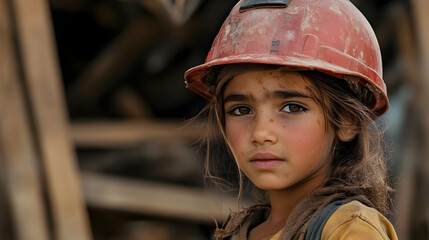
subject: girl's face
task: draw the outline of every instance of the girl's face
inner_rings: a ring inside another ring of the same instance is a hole
[[[297,72],[282,72],[278,70],[248,72],[238,75],[231,80],[226,87],[223,95],[225,116],[226,135],[232,151],[240,168],[257,187],[264,190],[282,190],[300,188],[311,190],[322,184],[325,178],[329,174],[332,157],[332,145],[335,135],[333,127],[326,127],[323,111],[321,107],[312,96],[311,89],[314,87]]]

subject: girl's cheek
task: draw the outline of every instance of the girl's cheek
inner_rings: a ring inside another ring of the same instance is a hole
[[[227,138],[229,143],[235,152],[236,151],[240,149],[236,149],[240,146],[240,141],[243,141],[245,137],[244,132],[244,128],[238,124],[234,124],[234,122],[227,122],[226,125],[226,132]]]
[[[309,123],[300,122],[302,123],[286,125],[282,125],[282,132],[289,137],[285,138],[294,143],[295,148],[303,148],[309,150],[309,146],[315,147],[316,143],[318,143],[323,140],[321,136],[321,132],[322,132],[320,128]]]

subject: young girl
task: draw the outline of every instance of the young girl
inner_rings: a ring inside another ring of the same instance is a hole
[[[209,100],[209,126],[211,131],[207,138],[208,175],[217,180],[224,178],[230,180],[239,179],[241,191],[246,188],[248,180],[262,193],[258,199],[259,203],[241,212],[232,214],[224,227],[215,232],[216,239],[397,239],[394,229],[385,216],[390,189],[387,182],[381,133],[372,122],[388,110],[388,102],[385,85],[382,79],[381,55],[377,41],[372,29],[362,14],[347,0],[241,0],[232,10],[215,40],[204,64],[188,70],[185,75],[187,86]]]

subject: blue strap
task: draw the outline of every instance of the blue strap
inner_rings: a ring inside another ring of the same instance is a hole
[[[323,230],[326,223],[334,212],[344,203],[341,201],[337,201],[329,204],[317,215],[314,218],[311,222],[308,228],[306,233],[305,240],[320,240],[322,235]]]

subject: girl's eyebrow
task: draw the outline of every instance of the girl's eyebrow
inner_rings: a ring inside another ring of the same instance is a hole
[[[306,98],[313,99],[312,97],[303,93],[296,91],[290,90],[292,91],[280,91],[268,92],[265,97],[269,99],[272,98],[280,98],[284,99],[291,98]]]
[[[303,93],[296,91],[290,90],[292,91],[274,91],[266,93],[265,96],[266,99],[278,98],[282,99],[297,98],[304,98],[313,99],[312,97]],[[224,104],[229,102],[246,101],[250,100],[253,98],[251,96],[240,94],[231,94],[224,98]]]
[[[247,101],[251,98],[245,95],[239,94],[231,94],[226,97],[225,96],[224,103],[238,101]]]

